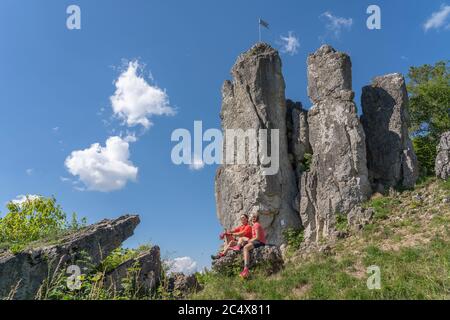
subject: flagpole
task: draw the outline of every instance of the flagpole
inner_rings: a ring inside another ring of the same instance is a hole
[[[258,24],[259,28],[259,42],[261,42],[261,24],[259,20]]]

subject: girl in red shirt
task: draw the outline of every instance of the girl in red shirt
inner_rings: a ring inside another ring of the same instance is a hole
[[[244,262],[244,269],[239,276],[246,278],[249,276],[249,265],[250,251],[256,248],[258,248],[266,245],[266,237],[265,232],[259,222],[259,214],[255,214],[251,216],[252,228],[252,238],[248,240],[248,243],[244,246],[243,250]]]

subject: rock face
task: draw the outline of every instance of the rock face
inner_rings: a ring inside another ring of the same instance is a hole
[[[441,137],[440,143],[438,147],[438,154],[436,160],[435,170],[437,177],[445,180],[450,177],[450,131],[444,133]]]
[[[280,249],[276,246],[265,246],[252,250],[250,253],[250,263],[249,267],[253,268],[257,266],[262,266],[268,275],[276,273],[282,269],[284,263]],[[214,261],[212,267],[214,271],[223,274],[229,274],[233,272],[233,268],[243,268],[243,257],[241,252],[231,251],[226,256]]]
[[[123,280],[129,278],[136,287],[136,292],[147,294],[153,292],[159,285],[161,278],[162,268],[160,256],[160,248],[157,246],[153,246],[149,251],[142,254],[138,257],[134,259],[131,259],[123,263],[109,273],[105,275],[105,289],[110,290],[113,292],[119,293],[123,291]],[[139,268],[137,272],[131,271],[135,268]]]
[[[294,200],[298,192],[294,170],[289,160],[286,123],[286,110],[285,85],[281,68],[281,61],[277,51],[266,44],[259,43],[239,57],[232,70],[233,81],[226,81],[223,86],[222,93],[222,108],[221,113],[222,127],[225,132],[224,157],[228,154],[233,154],[233,150],[227,150],[226,130],[230,129],[255,130],[257,137],[261,138],[260,129],[279,129],[279,169],[275,175],[264,175],[260,160],[255,164],[248,163],[242,164],[225,164],[218,169],[215,182],[217,211],[219,220],[224,227],[230,229],[239,223],[239,216],[244,213],[249,214],[258,211],[261,215],[261,222],[267,233],[269,242],[273,244],[281,244],[283,240],[283,230],[287,228],[297,228],[301,225],[297,210],[293,205]],[[256,149],[247,141],[249,149]],[[269,133],[268,144],[272,147]],[[259,141],[256,145],[260,147]]]
[[[363,88],[361,98],[363,111],[362,122],[366,136],[367,152],[367,163],[369,171],[369,178],[374,189],[379,192],[394,187],[400,186],[410,188],[414,186],[418,177],[418,163],[408,132],[409,121],[408,106],[409,101],[404,78],[401,74],[396,73],[374,78],[372,85]]]
[[[302,174],[300,181],[300,214],[305,231],[305,239],[310,242],[333,234],[337,213],[348,214],[363,201],[367,200],[371,193],[366,160],[366,148],[364,131],[358,117],[352,89],[351,64],[350,58],[346,54],[335,51],[332,47],[324,45],[308,58],[308,93],[314,104],[308,113],[309,141],[313,152],[313,156],[310,171]]]
[[[179,299],[185,298],[190,294],[198,292],[201,288],[200,284],[199,284],[195,275],[186,275],[182,273],[174,273],[169,276],[168,281],[168,292],[172,293],[173,297]]]
[[[60,244],[28,250],[15,255],[8,253],[3,253],[0,257],[0,297],[5,297],[9,296],[11,292],[15,290],[14,299],[34,299],[44,280],[48,280],[48,275],[54,274],[69,264],[76,264],[82,268],[91,265],[97,265],[124,241],[132,235],[136,227],[140,221],[138,216],[124,216],[114,220],[104,220],[88,227],[79,232],[66,237],[60,240]],[[91,259],[89,265],[84,266],[80,261],[87,256]]]

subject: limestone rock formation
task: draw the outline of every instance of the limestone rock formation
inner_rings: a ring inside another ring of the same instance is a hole
[[[243,213],[250,214],[256,211],[261,214],[261,223],[267,232],[269,243],[280,245],[283,241],[283,230],[287,228],[297,228],[301,225],[297,210],[293,205],[294,200],[298,192],[294,171],[288,157],[288,148],[286,122],[286,110],[285,83],[283,78],[281,62],[278,52],[266,44],[259,43],[239,57],[232,70],[233,81],[226,81],[223,86],[222,93],[222,108],[221,113],[222,127],[225,132],[229,129],[256,130],[256,135],[261,138],[259,129],[279,129],[279,171],[273,175],[264,175],[259,157],[258,164],[247,163],[243,164],[225,164],[218,169],[215,182],[217,211],[218,217],[222,225],[229,229],[239,223],[239,216]],[[232,150],[227,150],[225,133],[224,150],[224,160],[227,154],[234,154]],[[254,144],[247,142],[248,148],[254,151],[255,147],[261,147],[259,142]],[[270,131],[268,137],[268,143],[271,149]]]
[[[109,290],[116,293],[119,293],[123,291],[123,283],[124,279],[130,279],[136,286],[136,291],[144,294],[148,294],[154,291],[158,286],[161,280],[162,266],[160,256],[160,249],[158,246],[154,246],[147,252],[145,252],[138,257],[124,262],[116,268],[105,275],[105,289]],[[129,271],[135,268],[139,268],[137,272]]]
[[[370,196],[371,192],[366,161],[366,148],[364,131],[358,117],[352,89],[351,64],[350,58],[346,54],[338,52],[328,45],[324,45],[308,58],[308,93],[314,104],[308,113],[309,139],[313,154],[310,171],[302,174],[300,181],[300,214],[305,231],[305,239],[310,242],[333,234],[337,214],[347,214]]]
[[[136,227],[140,221],[138,216],[124,216],[114,220],[104,220],[96,224],[90,226],[74,234],[68,236],[60,240],[59,244],[27,250],[15,255],[8,253],[3,253],[0,257],[0,298],[9,296],[10,293],[15,290],[14,299],[34,299],[44,280],[48,280],[48,277],[69,264],[76,264],[81,267],[84,273],[84,267],[88,268],[93,265],[96,266],[124,241],[132,235]],[[90,257],[90,263],[86,265],[79,261],[84,261],[86,256]]]
[[[445,180],[450,177],[450,130],[441,136],[440,144],[438,146],[438,152],[436,160],[435,170],[437,177]]]
[[[276,246],[266,246],[254,249],[250,252],[250,263],[249,267],[252,268],[260,266],[264,268],[264,270],[268,275],[279,272],[282,268],[284,263],[282,256],[281,250]],[[214,261],[212,265],[212,269],[216,272],[223,274],[229,274],[233,272],[235,267],[242,268],[243,266],[243,257],[241,252],[229,251],[226,256]]]
[[[366,136],[367,152],[367,164],[369,171],[369,178],[374,189],[379,192],[394,187],[400,186],[410,188],[414,186],[418,176],[418,163],[408,132],[409,121],[408,106],[409,101],[404,78],[401,74],[396,73],[374,78],[372,85],[363,88],[361,97],[363,113],[362,122]]]

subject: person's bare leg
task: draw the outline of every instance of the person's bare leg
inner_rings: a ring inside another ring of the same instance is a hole
[[[236,245],[236,241],[231,241],[228,243],[229,244],[225,246],[222,252],[223,255],[227,255],[226,254],[229,250],[232,247]]]
[[[244,256],[244,266],[248,268],[249,264],[249,254],[250,252],[254,247],[252,243],[250,243],[246,245],[243,250]]]

